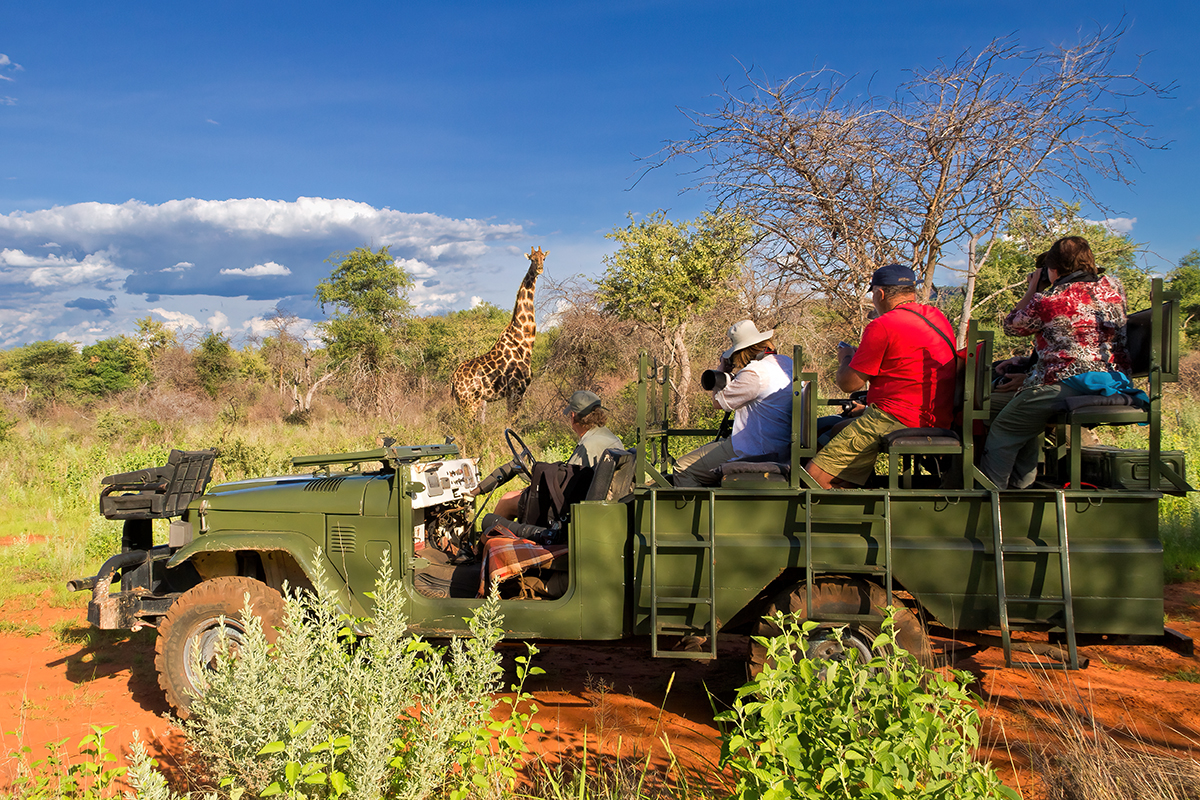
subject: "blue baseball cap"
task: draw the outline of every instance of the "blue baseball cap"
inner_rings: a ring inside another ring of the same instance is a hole
[[[892,263],[878,269],[873,273],[870,284],[870,288],[889,286],[901,286],[916,287],[916,277],[914,271],[910,268],[897,263]]]

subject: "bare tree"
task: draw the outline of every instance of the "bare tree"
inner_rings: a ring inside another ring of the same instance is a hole
[[[262,346],[263,356],[277,381],[278,391],[282,397],[289,372],[295,380],[303,366],[304,353],[304,344],[300,335],[291,330],[300,323],[300,317],[278,306],[263,318],[272,334],[265,339]]]
[[[999,230],[1010,208],[1048,209],[1059,194],[1072,195],[1108,212],[1091,185],[1097,178],[1128,183],[1134,148],[1160,147],[1128,104],[1131,99],[1146,95],[1165,98],[1174,87],[1149,83],[1138,76],[1140,62],[1127,72],[1113,67],[1124,24],[1083,37],[1076,45],[1029,51],[1010,38],[995,39],[981,50],[927,70],[916,69],[891,97],[853,95],[848,80],[825,69],[775,83],[757,81],[747,72],[748,86],[738,91],[725,90],[717,112],[688,114],[695,128],[689,138],[668,144],[662,162],[689,156],[699,161],[697,187],[710,190],[718,207],[736,207],[764,230],[761,257],[775,270],[793,275],[830,302],[848,320],[863,321],[860,299],[869,273],[891,259],[911,264],[921,279],[923,298],[931,296],[935,272],[950,247],[963,250],[968,258],[962,332],[970,317],[974,280],[980,266],[978,242]]]

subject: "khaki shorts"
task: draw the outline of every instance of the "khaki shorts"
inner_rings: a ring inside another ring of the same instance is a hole
[[[909,427],[872,405],[861,415],[837,434],[813,459],[813,463],[829,474],[849,483],[864,485],[874,473],[874,466],[880,451],[880,442],[886,434]]]

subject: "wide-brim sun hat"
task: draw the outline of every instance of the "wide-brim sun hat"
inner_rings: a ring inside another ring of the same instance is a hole
[[[746,319],[735,323],[729,330],[729,336],[732,346],[722,354],[722,358],[727,359],[731,357],[733,353],[751,346],[771,339],[774,333],[773,329],[765,332],[759,331],[752,320]]]

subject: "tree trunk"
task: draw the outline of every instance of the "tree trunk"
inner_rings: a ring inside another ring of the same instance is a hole
[[[304,413],[310,412],[314,395],[317,389],[325,382],[331,379],[336,373],[330,372],[323,376],[310,386],[305,396],[303,408]]]
[[[958,327],[957,340],[959,347],[964,347],[966,343],[968,327],[971,319],[976,280],[979,266],[976,253],[976,244],[979,236],[971,236],[967,252],[968,264],[962,311]]]
[[[674,411],[676,424],[682,427],[687,427],[690,423],[689,390],[691,386],[691,370],[690,359],[684,336],[687,328],[687,322],[679,324],[675,329],[671,345],[671,352],[672,360],[678,367],[678,378],[675,382],[674,402],[675,406]]]

